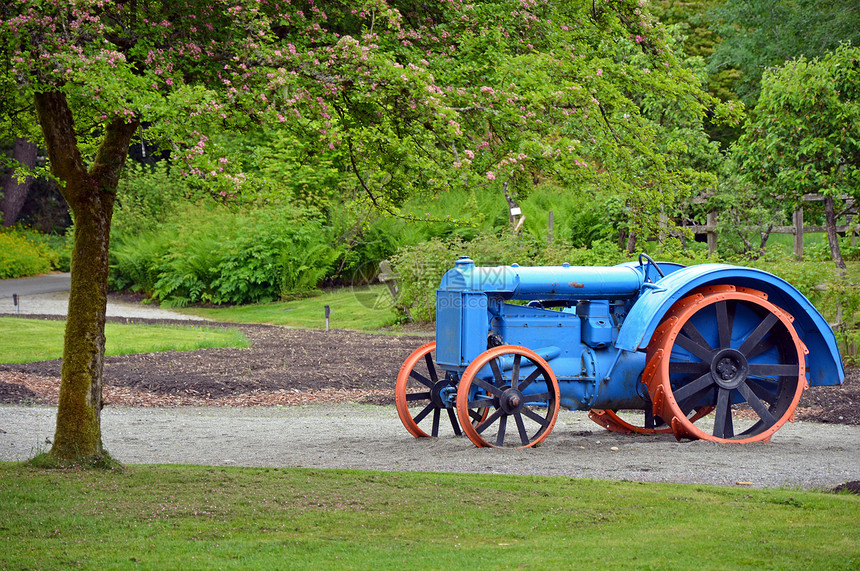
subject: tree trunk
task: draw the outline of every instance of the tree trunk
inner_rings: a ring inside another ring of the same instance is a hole
[[[846,266],[842,256],[838,241],[838,236],[836,230],[836,221],[834,203],[833,197],[829,195],[825,197],[825,226],[832,258],[840,270],[846,270]]]
[[[71,264],[71,286],[65,335],[56,431],[50,454],[63,459],[78,460],[98,457],[103,454],[100,425],[105,337],[104,333],[109,265],[109,236],[117,183],[137,122],[128,123],[116,118],[106,127],[104,138],[89,169],[85,168],[77,145],[73,117],[63,93],[53,92],[35,94],[36,110],[44,136],[52,173],[62,181],[61,192],[68,203],[75,220],[74,245]]]
[[[625,250],[629,255],[635,252],[637,240],[637,236],[635,231],[631,229],[628,237]]]
[[[0,199],[0,210],[3,214],[3,225],[8,227],[16,223],[25,201],[33,180],[32,176],[27,176],[22,182],[17,179],[13,168],[3,180]],[[12,158],[19,163],[31,169],[35,166],[37,153],[36,145],[22,138],[16,138],[13,147]]]

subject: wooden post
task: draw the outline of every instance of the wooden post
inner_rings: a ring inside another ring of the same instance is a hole
[[[794,254],[798,261],[802,261],[803,257],[804,240],[803,219],[803,207],[796,209],[793,216],[794,234]]]
[[[717,234],[716,229],[717,219],[717,215],[716,211],[712,211],[707,214],[706,225],[708,229],[706,236],[707,237],[708,257],[712,256],[716,252],[717,246]]]
[[[548,244],[551,244],[553,240],[553,233],[554,225],[553,212],[551,209],[548,214]]]

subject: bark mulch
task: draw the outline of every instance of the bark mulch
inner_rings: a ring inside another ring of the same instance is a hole
[[[289,329],[275,326],[257,325],[207,324],[213,326],[236,327],[244,332],[252,343],[248,349],[210,349],[187,352],[153,353],[106,357],[104,373],[105,385],[103,393],[106,405],[143,406],[283,406],[318,403],[354,402],[377,404],[393,404],[393,386],[401,364],[414,349],[433,339],[432,335],[385,335],[336,330],[329,331]],[[56,404],[62,361],[53,360],[24,364],[0,365],[0,404]],[[797,420],[859,425],[860,421],[860,368],[849,368],[845,384],[835,387],[816,387],[805,392],[796,412]]]

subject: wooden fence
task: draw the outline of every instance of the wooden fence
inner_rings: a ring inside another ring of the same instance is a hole
[[[801,207],[794,212],[792,226],[774,226],[770,233],[783,234],[794,234],[793,251],[798,260],[802,260],[804,245],[804,233],[823,233],[827,229],[823,226],[804,225],[804,219],[803,208]],[[710,212],[707,216],[706,225],[684,225],[695,234],[700,235],[706,235],[709,256],[716,251],[718,237],[716,212]],[[858,211],[852,197],[842,196],[846,204],[841,215],[846,218],[846,223],[836,227],[836,231],[842,234],[851,232],[851,245],[855,243],[857,227],[853,223]],[[815,194],[808,194],[803,197],[804,202],[819,202],[824,200],[823,196]]]

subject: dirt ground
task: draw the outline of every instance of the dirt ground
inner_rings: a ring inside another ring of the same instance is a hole
[[[401,364],[414,349],[432,339],[432,335],[382,335],[336,330],[330,331],[300,330],[260,325],[229,325],[241,329],[253,345],[246,349],[214,349],[106,357],[104,405],[141,406],[247,406],[350,402],[393,405],[393,385]],[[61,361],[53,360],[19,365],[0,365],[0,404],[55,404],[57,400]],[[845,385],[837,387],[815,387],[805,392],[796,412],[797,420],[860,425],[860,368],[848,369]]]

